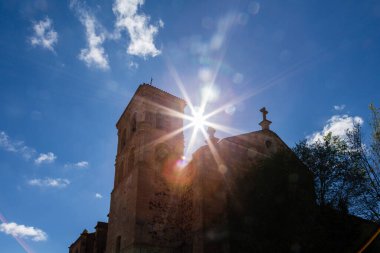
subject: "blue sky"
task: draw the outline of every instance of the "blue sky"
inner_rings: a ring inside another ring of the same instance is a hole
[[[85,228],[92,230],[98,220],[106,221],[113,181],[114,163],[117,142],[115,124],[139,84],[153,80],[153,85],[179,96],[184,97],[179,87],[180,80],[194,106],[200,105],[205,90],[212,85],[212,93],[204,113],[224,108],[208,120],[229,128],[227,132],[217,131],[217,137],[258,130],[261,117],[259,110],[264,105],[269,111],[268,118],[273,121],[272,128],[290,147],[303,138],[315,140],[328,131],[340,135],[355,122],[362,124],[365,135],[369,133],[369,102],[380,106],[380,3],[376,1],[317,1],[313,0],[257,1],[114,0],[110,1],[11,1],[1,0],[0,5],[0,230],[0,252],[68,252],[67,248]],[[205,139],[199,134],[189,152],[203,144]],[[192,130],[186,132],[187,145]]]

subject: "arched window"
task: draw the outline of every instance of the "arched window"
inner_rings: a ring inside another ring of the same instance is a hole
[[[134,113],[132,117],[131,126],[131,131],[132,133],[136,132],[137,128],[137,126],[136,113]]]

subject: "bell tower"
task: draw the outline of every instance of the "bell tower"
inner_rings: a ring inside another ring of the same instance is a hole
[[[154,238],[157,215],[152,212],[152,198],[164,192],[167,185],[162,183],[163,163],[169,159],[180,159],[184,151],[183,120],[179,115],[183,114],[186,105],[185,101],[148,84],[141,84],[138,88],[116,125],[118,137],[118,143],[115,164],[115,170],[114,185],[111,196],[107,242],[107,253],[136,252],[146,252],[148,244],[157,249],[165,247],[165,243]]]

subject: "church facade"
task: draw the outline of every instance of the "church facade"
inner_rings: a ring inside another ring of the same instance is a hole
[[[186,102],[179,98],[148,84],[142,84],[138,88],[116,125],[118,137],[118,144],[115,162],[115,175],[108,218],[108,223],[98,223],[95,233],[90,234],[85,230],[70,247],[70,253],[141,253],[240,252],[320,252],[325,227],[316,225],[322,223],[316,210],[313,175],[294,155],[288,146],[270,128],[271,123],[266,117],[267,111],[262,108],[263,119],[260,123],[261,130],[219,140],[214,135],[215,131],[209,128],[206,144],[197,150],[188,164],[184,165],[182,159],[184,148],[183,121],[180,115],[184,113]],[[349,243],[332,246],[326,252],[356,252],[347,250],[363,244],[377,228],[374,224],[349,217],[342,223],[358,224],[349,228],[348,234],[359,233]],[[338,238],[347,236],[338,232]]]

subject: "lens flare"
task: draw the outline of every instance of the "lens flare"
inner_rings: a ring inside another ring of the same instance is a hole
[[[176,164],[176,168],[181,170],[185,168],[187,164],[186,157],[184,156],[182,156],[181,159],[177,160]]]
[[[216,85],[209,85],[201,89],[202,97],[203,100],[206,100],[211,102],[217,100],[219,96],[219,90],[214,86]]]
[[[195,127],[199,129],[204,127],[206,124],[206,119],[205,119],[203,111],[199,108],[195,108],[195,111],[193,112],[193,116],[191,120]]]

